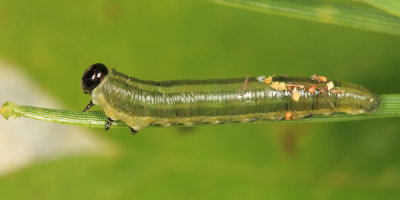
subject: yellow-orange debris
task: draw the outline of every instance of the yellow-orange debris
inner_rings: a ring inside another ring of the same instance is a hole
[[[291,95],[292,100],[296,102],[299,101],[300,97],[300,95],[299,90],[298,92],[295,88],[292,93],[292,97]]]
[[[269,76],[263,81],[267,84],[271,84],[272,82],[272,76]]]
[[[330,90],[334,88],[334,85],[332,81],[331,81],[327,83],[327,90]]]
[[[287,90],[286,84],[283,82],[272,82],[270,86],[272,86],[270,87],[276,90],[281,90],[279,91]]]

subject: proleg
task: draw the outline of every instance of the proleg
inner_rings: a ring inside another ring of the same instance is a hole
[[[82,78],[82,88],[84,92],[91,95],[91,103],[84,109],[86,110],[95,105],[101,106],[111,121],[120,120],[126,123],[131,129],[131,133],[135,133],[145,127],[152,125],[168,126],[182,124],[187,126],[204,123],[220,124],[234,122],[252,122],[258,120],[274,120],[289,119],[293,120],[312,115],[321,114],[328,115],[334,113],[342,113],[355,114],[373,112],[379,105],[379,99],[377,95],[362,86],[344,82],[332,81],[323,76],[314,75],[309,78],[299,78],[283,76],[264,76],[227,79],[189,80],[155,81],[143,80],[125,75],[113,69],[109,71],[104,64],[97,63],[92,65],[87,69]]]

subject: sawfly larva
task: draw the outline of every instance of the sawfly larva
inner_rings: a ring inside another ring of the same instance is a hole
[[[94,105],[100,105],[108,117],[108,121],[105,129],[108,130],[114,120],[120,120],[124,122],[130,127],[133,134],[145,127],[152,125],[158,125],[167,126],[181,124],[189,126],[194,124],[205,123],[219,124],[231,122],[252,122],[258,120],[265,120],[296,119],[316,114],[322,114],[326,115],[336,113],[356,114],[374,111],[380,105],[378,96],[362,86],[344,82],[330,81],[324,76],[314,75],[310,78],[293,78],[285,76],[266,76],[229,79],[187,80],[178,80],[157,82],[130,77],[114,70],[108,70],[105,65],[97,63],[90,66],[83,75],[81,84],[85,94],[91,94],[92,101],[85,107],[84,112]]]

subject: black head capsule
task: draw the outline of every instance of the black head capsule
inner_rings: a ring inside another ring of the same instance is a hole
[[[89,94],[98,86],[108,73],[108,71],[107,67],[103,64],[99,63],[94,63],[96,64],[91,65],[85,72],[82,78],[81,85],[82,89],[83,89],[85,94]]]

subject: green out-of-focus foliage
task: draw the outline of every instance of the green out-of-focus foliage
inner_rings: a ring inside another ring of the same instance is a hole
[[[92,63],[100,62],[127,74],[144,79],[158,80],[219,78],[242,77],[247,75],[286,74],[293,76],[309,76],[315,73],[321,74],[333,79],[360,84],[380,94],[400,93],[397,82],[400,71],[400,37],[392,35],[268,14],[196,0],[156,1],[101,0],[77,1],[51,1],[47,0],[27,1],[1,0],[0,5],[0,58],[17,64],[70,110],[81,110],[90,100],[89,96],[84,95],[80,87],[80,80],[85,69]],[[111,129],[107,134],[101,129],[94,130],[100,136],[121,146],[122,154],[113,158],[84,156],[40,163],[0,179],[0,199],[126,199],[130,198],[183,199],[375,199],[394,199],[400,195],[400,128],[398,119],[379,119],[375,120],[317,124],[311,123],[283,124],[269,123],[220,125],[189,128],[147,128],[132,137],[127,129]]]

